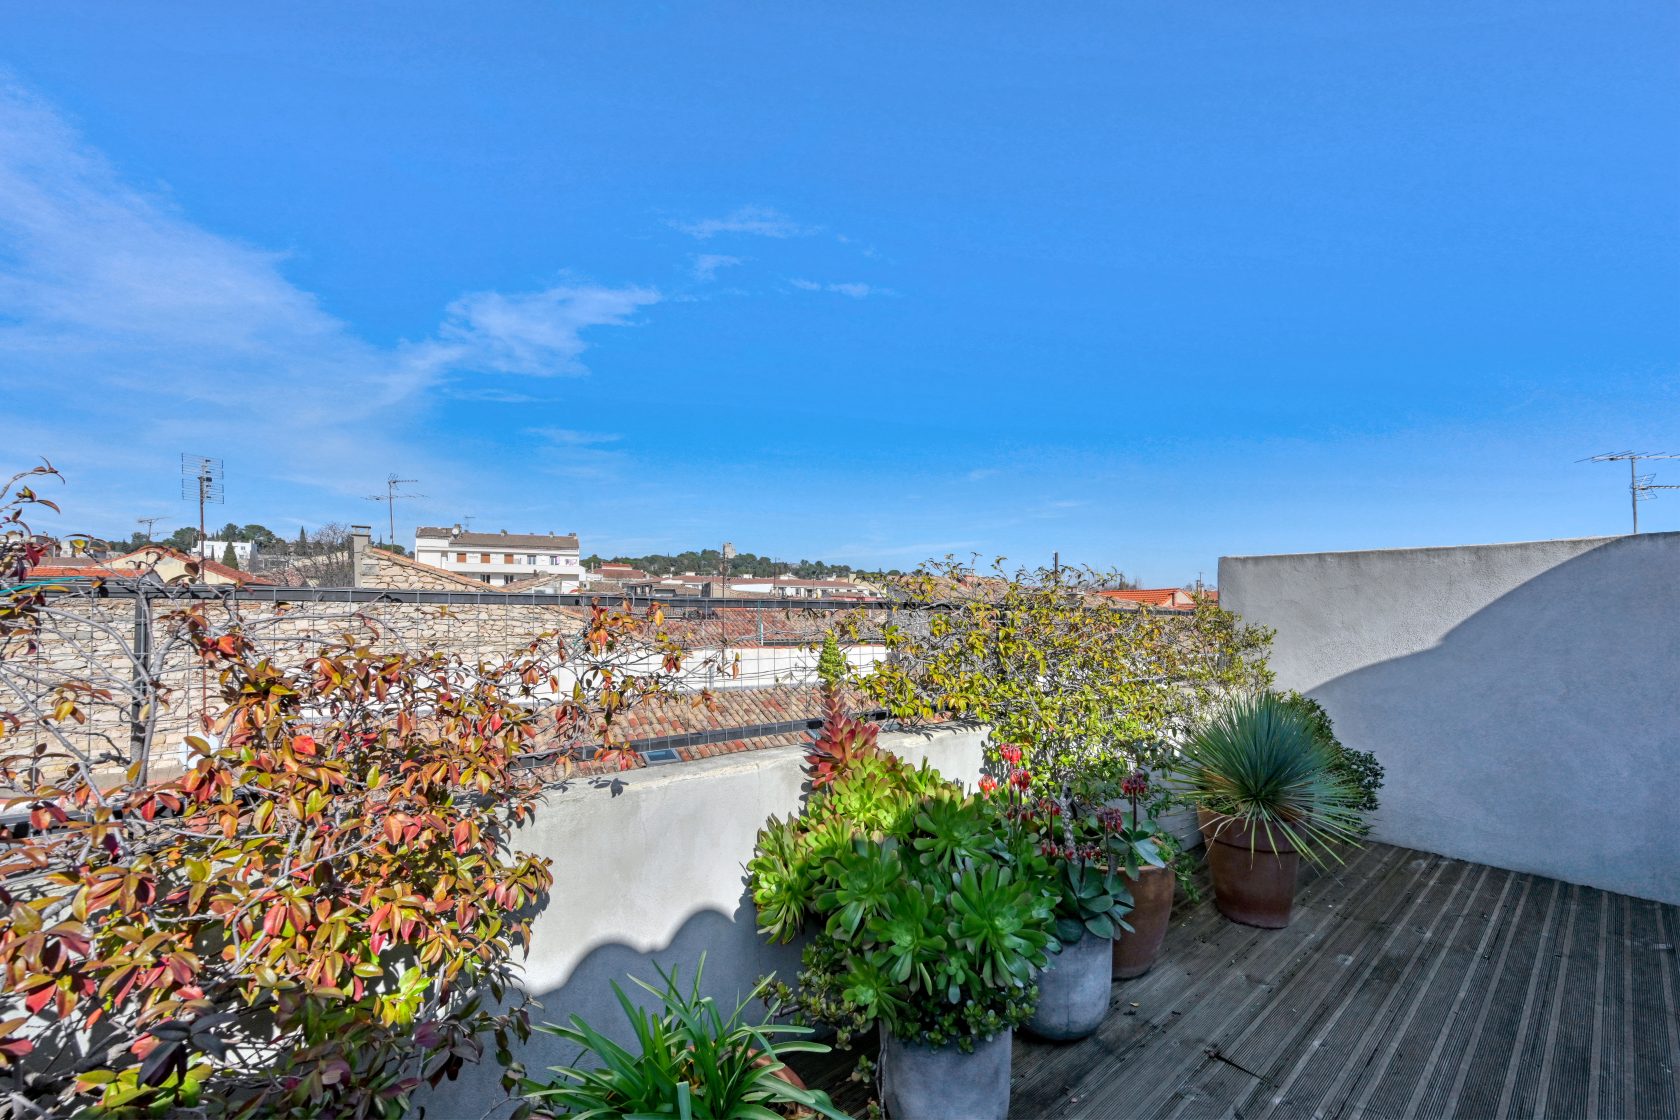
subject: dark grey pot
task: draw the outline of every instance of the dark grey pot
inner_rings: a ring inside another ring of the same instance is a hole
[[[894,1038],[883,1028],[880,1061],[883,1102],[888,1116],[895,1120],[1006,1120],[1009,1110],[1012,1032],[1007,1030],[989,1040],[977,1042],[973,1054],[964,1054],[954,1044],[934,1049]]]
[[[1031,1033],[1047,1040],[1062,1041],[1087,1037],[1098,1029],[1107,1014],[1112,980],[1112,939],[1095,937],[1085,931],[1079,941],[1064,946],[1060,953],[1051,956],[1046,967],[1037,978],[1040,994],[1035,1014],[1026,1026]]]

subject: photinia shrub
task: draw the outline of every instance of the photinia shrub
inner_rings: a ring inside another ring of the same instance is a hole
[[[682,662],[653,616],[595,608],[572,634],[542,634],[512,656],[488,663],[414,648],[361,615],[346,615],[342,636],[281,657],[238,618],[191,596],[157,620],[154,640],[190,650],[209,699],[185,764],[163,779],[157,714],[174,700],[139,656],[80,680],[48,675],[43,652],[63,647],[57,627],[93,623],[61,608],[68,589],[43,588],[26,576],[43,552],[19,513],[39,500],[26,488],[0,493],[5,520],[17,527],[0,559],[9,587],[0,594],[0,781],[19,793],[4,804],[19,822],[0,844],[0,1058],[12,1115],[165,1115],[185,1106],[213,1116],[394,1117],[407,1112],[419,1087],[449,1078],[493,1050],[511,1089],[523,1074],[510,1049],[530,1032],[528,1008],[513,973],[554,874],[547,860],[518,850],[518,828],[530,818],[570,744],[591,739],[619,763],[630,754],[606,731],[636,702],[665,686]],[[124,731],[94,751],[79,734],[116,709]]]

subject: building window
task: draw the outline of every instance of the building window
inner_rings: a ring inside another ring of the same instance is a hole
[[[463,563],[467,562],[467,554],[464,552],[456,552],[456,562]]]
[[[536,565],[540,562],[538,556],[534,555],[527,555],[525,558],[526,563],[530,565]]]
[[[480,564],[489,564],[491,561],[491,557],[489,553],[480,554]]]
[[[504,563],[509,564],[517,563],[514,554],[504,554]]]

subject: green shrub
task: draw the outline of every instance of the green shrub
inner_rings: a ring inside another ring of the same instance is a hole
[[[1311,723],[1314,737],[1329,747],[1336,755],[1334,772],[1359,790],[1360,796],[1356,807],[1362,814],[1374,813],[1379,807],[1377,792],[1383,783],[1384,769],[1372,753],[1347,747],[1336,737],[1329,714],[1320,702],[1293,690],[1281,696],[1281,701],[1301,712]],[[1362,832],[1368,832],[1368,827],[1362,826]]]
[[[1033,976],[1055,949],[1056,877],[1036,834],[1008,815],[1005,801],[967,794],[926,766],[912,769],[889,755],[858,757],[830,784],[814,790],[802,817],[768,821],[747,871],[762,932],[781,942],[811,930],[797,992],[782,984],[775,992],[805,1017],[834,1026],[842,1043],[878,1023],[898,1037],[937,1046],[953,1041],[963,1049],[1030,1018],[1038,998]]]

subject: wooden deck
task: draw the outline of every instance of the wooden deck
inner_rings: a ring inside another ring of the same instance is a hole
[[[1679,908],[1390,846],[1372,845],[1304,884],[1291,928],[1268,932],[1227,923],[1208,902],[1177,915],[1161,957],[1149,975],[1114,985],[1111,1015],[1095,1037],[1060,1046],[1017,1038],[1011,1116],[1128,1118],[1601,1117],[1610,1120],[1680,1117]],[[846,1107],[859,1111],[868,1093],[837,1081],[835,1056],[811,1072]]]

